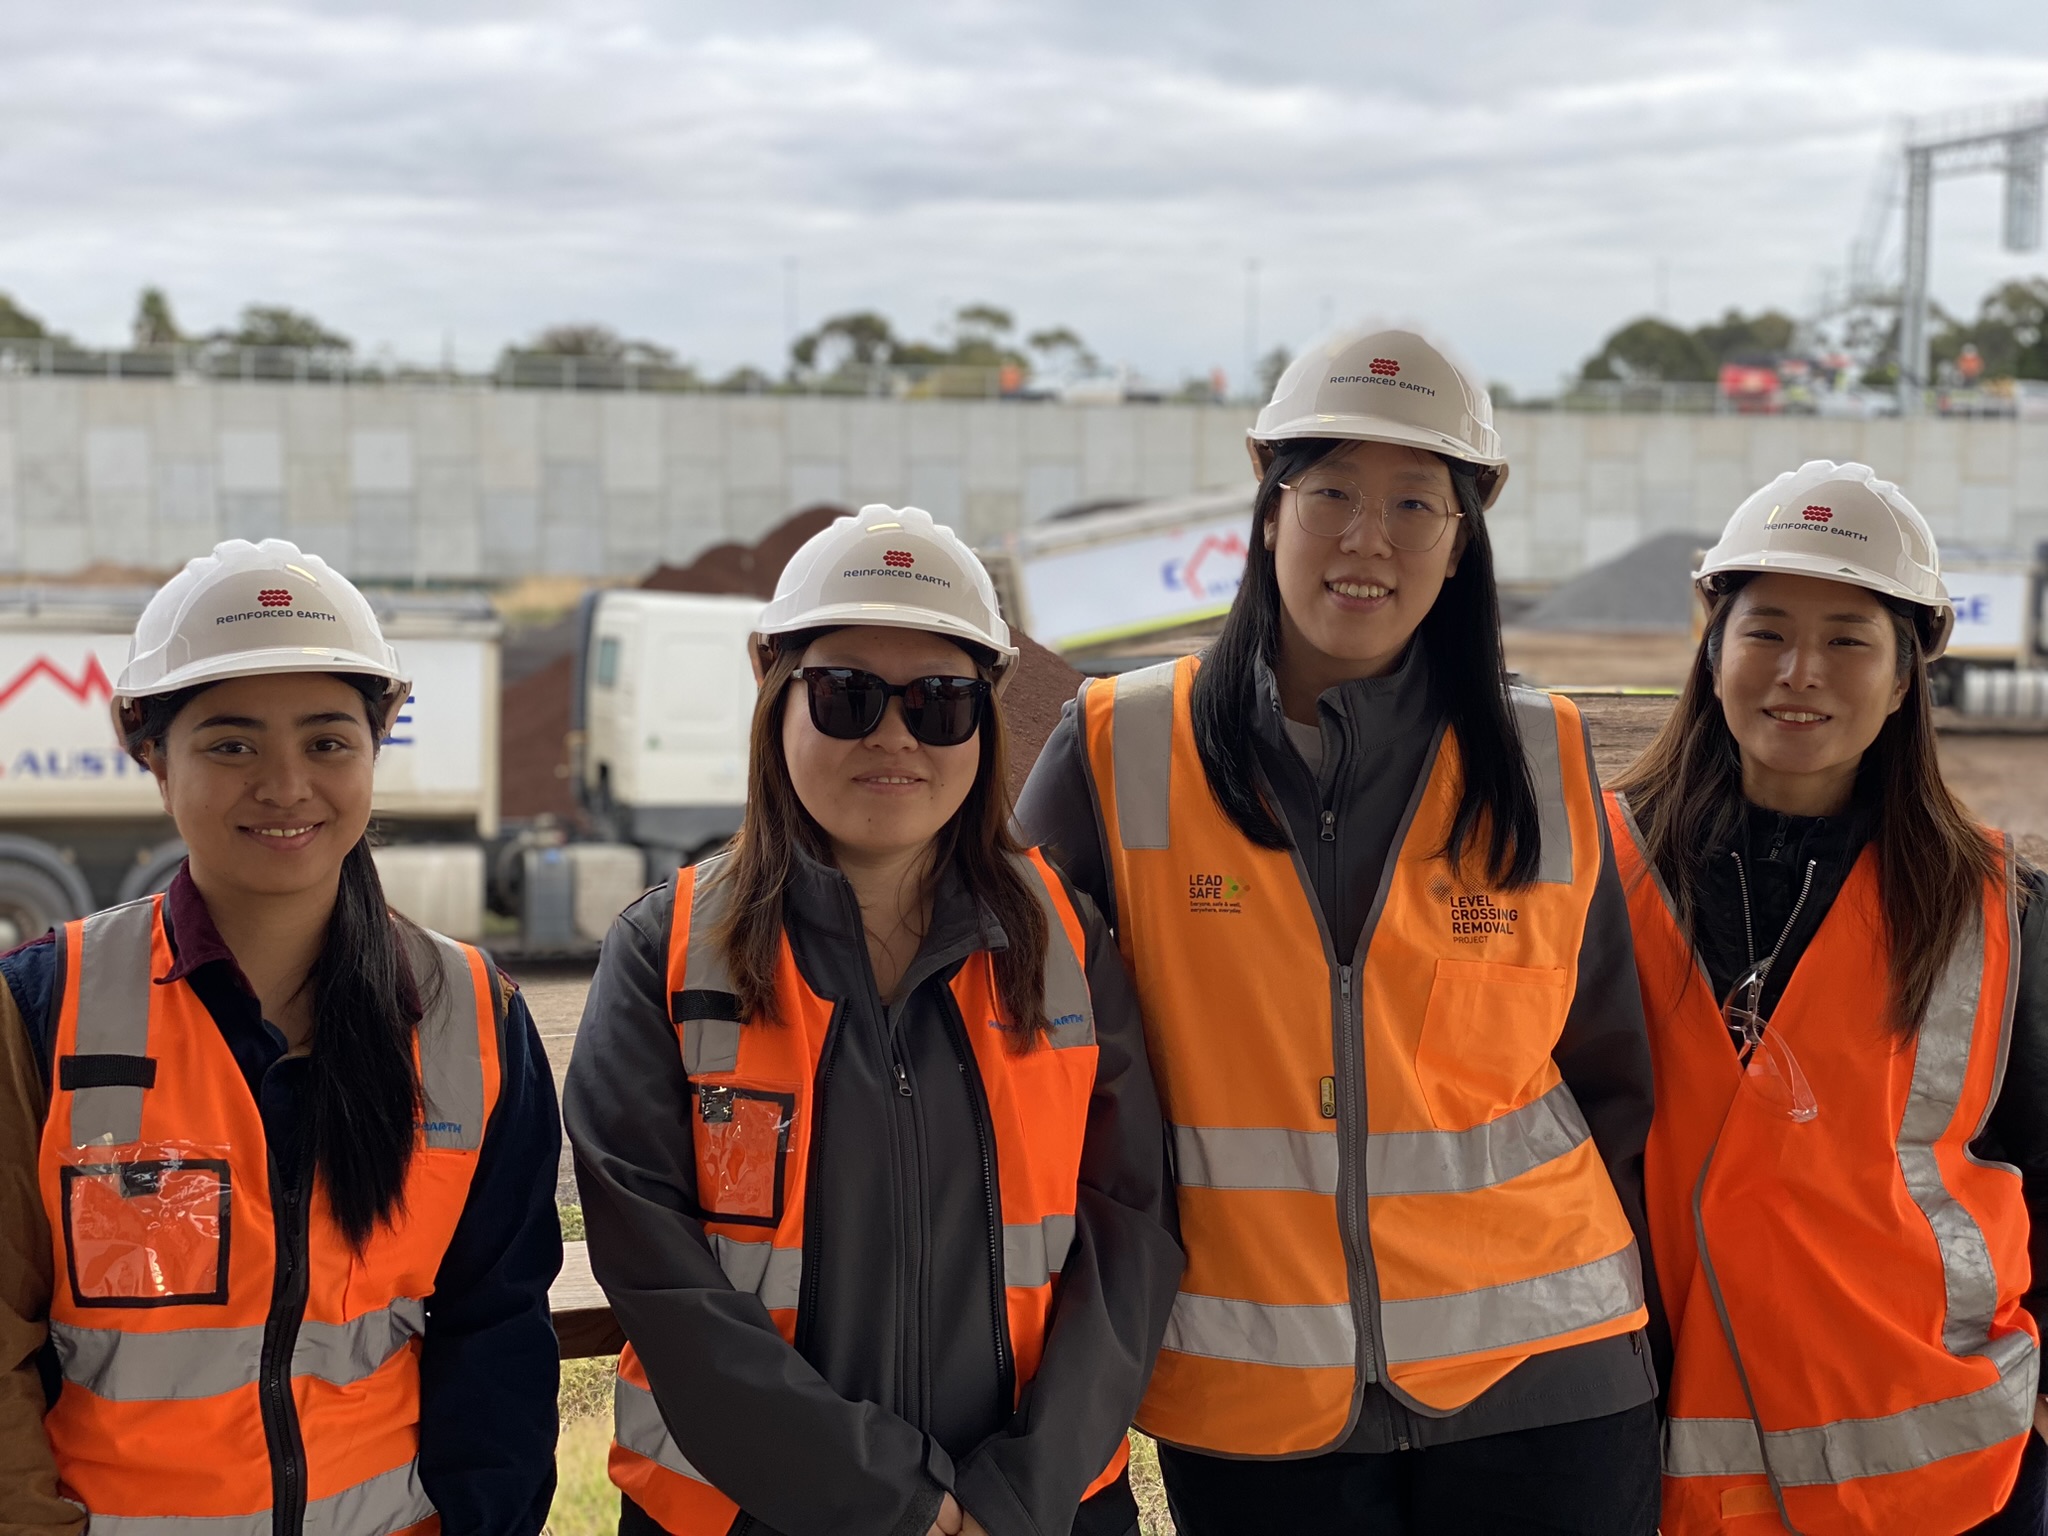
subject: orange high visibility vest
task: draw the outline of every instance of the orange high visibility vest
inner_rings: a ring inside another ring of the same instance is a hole
[[[493,976],[479,952],[433,935],[415,970],[439,966],[443,985],[417,1032],[425,1115],[399,1210],[357,1254],[339,1231],[317,1179],[305,1221],[305,1273],[280,1277],[269,1153],[259,1110],[219,1029],[188,983],[156,984],[174,965],[157,897],[103,911],[60,930],[55,1083],[40,1146],[40,1184],[53,1236],[55,1284],[49,1326],[64,1375],[61,1394],[45,1420],[63,1493],[88,1509],[93,1531],[113,1536],[269,1536],[275,1530],[434,1532],[440,1521],[418,1478],[420,1338],[437,1271],[462,1211],[500,1083]],[[280,1494],[299,1509],[272,1512]]]
[[[1194,740],[1188,699],[1198,663],[1192,658],[1085,686],[1082,721],[1114,888],[1119,940],[1137,982],[1155,1075],[1173,1135],[1186,1272],[1138,1425],[1172,1444],[1244,1457],[1296,1456],[1341,1445],[1354,1425],[1365,1382],[1377,1381],[1414,1410],[1440,1417],[1465,1405],[1531,1355],[1643,1328],[1647,1318],[1633,1235],[1581,1113],[1550,1057],[1571,1006],[1581,939],[1601,860],[1599,815],[1577,711],[1565,700],[1517,691],[1515,698],[1541,813],[1541,865],[1535,883],[1512,892],[1465,885],[1440,855],[1459,794],[1457,742],[1443,733],[1397,840],[1361,966],[1335,955],[1292,850],[1256,847],[1226,818],[1209,788]]]
[[[1902,1049],[1888,1021],[1884,925],[1873,850],[1865,849],[1790,978],[1768,1028],[1790,1048],[1811,1087],[1818,1115],[1799,1123],[1749,1082],[1721,1017],[1720,1001],[1685,938],[1624,800],[1609,794],[1608,810],[1628,896],[1656,1075],[1656,1111],[1645,1160],[1653,1254],[1676,1345],[1666,1434],[1663,1527],[1668,1536],[1789,1529],[1812,1536],[1941,1536],[1970,1529],[2000,1509],[2013,1487],[2032,1418],[2038,1363],[2035,1323],[2019,1304],[2029,1284],[2028,1223],[2017,1169],[1975,1161],[1967,1149],[1988,1118],[2004,1068],[2018,966],[2011,859],[1952,958],[1915,1040]]]
[[[814,1114],[814,1085],[834,1007],[804,983],[785,934],[777,972],[778,1026],[742,1025],[717,932],[728,897],[719,855],[678,871],[667,965],[675,1028],[692,1089],[690,1113],[705,1229],[722,1270],[736,1289],[755,1293],[784,1341],[794,1345],[804,1276],[804,1212]],[[994,1022],[1005,1015],[986,950],[970,958],[951,983],[979,1071],[996,1142],[1008,1336],[1019,1397],[1040,1363],[1060,1270],[1074,1237],[1079,1169],[1097,1062],[1092,1006],[1085,976],[1085,932],[1058,878],[1034,849],[1027,874],[1049,918],[1044,1007],[1052,1028],[1024,1052]],[[614,1483],[667,1530],[684,1536],[723,1536],[741,1509],[694,1466],[669,1431],[631,1343],[620,1356],[609,1470]],[[1121,1439],[1088,1495],[1117,1481],[1128,1457]]]

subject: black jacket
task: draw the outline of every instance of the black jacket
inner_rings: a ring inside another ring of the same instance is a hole
[[[1652,1074],[1626,907],[1603,819],[1601,872],[1582,942],[1575,999],[1552,1057],[1584,1115],[1636,1236],[1651,1315],[1649,1333],[1601,1340],[1533,1356],[1464,1409],[1445,1418],[1414,1414],[1375,1384],[1366,1385],[1356,1427],[1340,1450],[1381,1453],[1614,1414],[1653,1399],[1666,1331],[1649,1258],[1641,1163],[1652,1112]],[[1395,673],[1338,685],[1321,695],[1322,765],[1314,772],[1287,736],[1276,683],[1261,667],[1263,709],[1251,720],[1264,794],[1281,811],[1338,952],[1347,954],[1357,943],[1441,717],[1423,644],[1417,639]],[[1070,703],[1027,781],[1017,812],[1026,836],[1047,846],[1069,876],[1116,920],[1083,744]]]
[[[1698,947],[1717,998],[1725,998],[1752,963],[1778,950],[1760,997],[1760,1011],[1767,1020],[1875,828],[1875,813],[1862,793],[1839,815],[1824,818],[1791,816],[1745,803],[1741,821],[1730,836],[1710,852],[1699,889],[1694,894]],[[2024,1305],[2048,1326],[2048,881],[2037,868],[2020,866],[2024,909],[2019,928],[2019,979],[2006,1072],[1984,1133],[1972,1146],[1974,1156],[2019,1167],[2029,1216],[2033,1282]],[[1749,921],[1743,920],[1746,883]]]
[[[608,937],[577,1039],[564,1097],[594,1271],[641,1360],[671,1433],[689,1459],[762,1526],[794,1536],[923,1536],[947,1489],[996,1536],[1065,1536],[1082,1490],[1099,1473],[1135,1411],[1168,1317],[1183,1261],[1171,1225],[1163,1128],[1129,980],[1099,914],[1080,896],[1100,1057],[1082,1159],[1075,1245],[1064,1266],[1041,1367],[1014,1412],[1003,1392],[996,1346],[1002,1277],[991,1274],[991,1225],[1001,1226],[983,1182],[974,1059],[948,983],[970,954],[1006,943],[999,927],[955,878],[941,880],[928,936],[889,1007],[877,996],[852,887],[836,871],[805,860],[784,899],[785,926],[806,985],[836,1005],[820,1068],[806,1205],[821,1221],[805,1251],[804,1294],[818,1299],[800,1318],[797,1349],[784,1344],[755,1296],[735,1291],[717,1264],[698,1218],[687,1080],[669,1012],[666,959],[675,900],[672,882],[627,908]],[[1122,1509],[1116,1532],[1130,1524],[1130,1493],[1120,1485],[1090,1503]]]

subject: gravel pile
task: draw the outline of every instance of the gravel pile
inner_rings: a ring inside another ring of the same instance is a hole
[[[1666,533],[1646,539],[1616,558],[1593,567],[1552,590],[1515,620],[1517,626],[1543,630],[1687,630],[1691,622],[1690,574],[1701,551],[1713,545],[1714,535]]]

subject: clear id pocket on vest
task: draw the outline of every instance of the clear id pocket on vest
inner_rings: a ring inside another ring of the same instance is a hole
[[[765,1226],[778,1225],[783,1214],[787,1159],[798,1094],[793,1085],[700,1081],[692,1083],[695,1106],[693,1129],[697,1159],[699,1208],[707,1219]]]
[[[60,1173],[61,1211],[68,1278],[74,1302],[79,1307],[139,1308],[196,1304],[226,1304],[232,1191],[227,1149],[165,1143],[123,1145],[117,1157],[109,1147],[78,1147]]]

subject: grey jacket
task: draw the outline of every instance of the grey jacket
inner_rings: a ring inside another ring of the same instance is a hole
[[[922,1536],[948,1489],[996,1536],[1066,1536],[1084,1488],[1099,1473],[1137,1406],[1170,1311],[1183,1259],[1172,1230],[1163,1130],[1133,993],[1104,921],[1080,895],[1099,1057],[1082,1158],[1076,1226],[1039,1372],[1012,1409],[1002,1277],[992,1271],[1003,1233],[982,1151],[989,1137],[972,1050],[948,982],[972,953],[1005,945],[1003,932],[954,877],[941,883],[928,936],[890,1006],[877,996],[853,891],[838,872],[805,859],[783,902],[786,927],[804,982],[835,1005],[816,1088],[797,1345],[785,1345],[756,1295],[735,1291],[714,1257],[699,1217],[688,1083],[671,1018],[666,962],[675,896],[672,882],[626,909],[607,939],[579,1032],[563,1099],[595,1273],[642,1362],[667,1426],[685,1456],[746,1512],[736,1530]]]
[[[1461,1411],[1439,1418],[1410,1411],[1376,1383],[1365,1384],[1354,1430],[1341,1451],[1382,1452],[1438,1444],[1617,1413],[1653,1399],[1667,1333],[1656,1291],[1644,1212],[1642,1158],[1652,1114],[1652,1073],[1625,899],[1602,817],[1602,866],[1580,950],[1576,996],[1552,1058],[1585,1117],[1637,1239],[1652,1322],[1646,1333],[1596,1341],[1534,1356]],[[1440,712],[1426,656],[1418,639],[1394,674],[1333,687],[1319,701],[1322,767],[1313,771],[1288,737],[1276,683],[1261,670],[1263,708],[1246,726],[1254,732],[1263,788],[1283,817],[1336,951],[1362,954],[1371,937],[1365,925],[1415,786],[1430,767]],[[1115,921],[1112,891],[1085,751],[1071,702],[1027,781],[1017,815],[1027,837],[1047,847],[1069,878]],[[1361,1205],[1369,1195],[1360,1177],[1352,1182]]]

